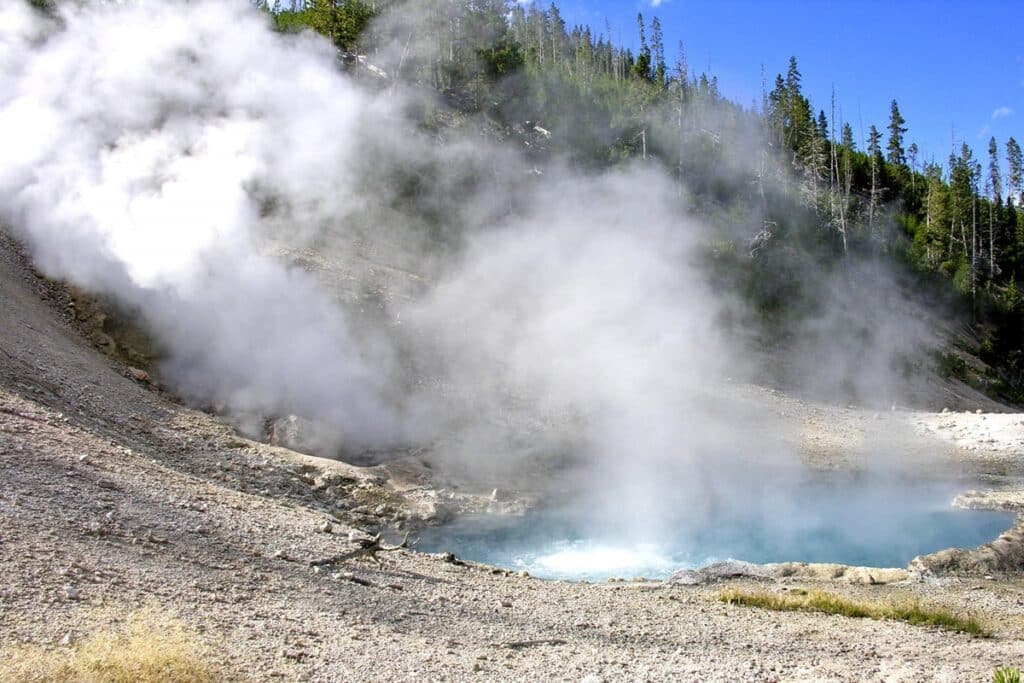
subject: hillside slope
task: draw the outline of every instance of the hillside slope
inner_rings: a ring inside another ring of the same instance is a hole
[[[404,501],[375,470],[360,469],[245,440],[214,417],[181,406],[157,390],[124,375],[124,366],[97,352],[70,324],[60,292],[31,272],[13,240],[0,239],[0,525],[0,562],[6,577],[0,596],[0,649],[25,641],[56,647],[67,634],[72,644],[116,615],[148,603],[174,612],[204,632],[239,678],[255,680],[584,680],[734,680],[738,674],[759,680],[982,680],[996,665],[1024,661],[1020,580],[945,582],[913,580],[886,585],[836,584],[833,589],[874,600],[909,596],[978,612],[994,625],[995,638],[979,639],[895,623],[749,610],[716,602],[717,587],[648,583],[572,584],[549,582],[406,551],[387,554],[381,566],[358,562],[316,573],[307,562],[349,549],[346,534],[357,527],[381,526],[380,515],[416,515],[416,503]],[[794,412],[795,422],[846,435],[835,447],[842,452],[863,433],[860,414],[838,424],[834,413],[817,414],[801,401],[780,398],[779,412]],[[809,570],[775,585],[815,582]]]

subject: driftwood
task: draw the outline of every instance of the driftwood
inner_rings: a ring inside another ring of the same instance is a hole
[[[413,547],[417,541],[409,542],[409,536],[407,532],[401,543],[391,546],[386,545],[382,542],[383,534],[379,532],[376,536],[369,538],[354,539],[358,547],[352,550],[321,559],[310,561],[309,566],[314,567],[329,566],[363,557],[367,557],[380,565],[380,560],[376,554],[380,552],[388,552]]]

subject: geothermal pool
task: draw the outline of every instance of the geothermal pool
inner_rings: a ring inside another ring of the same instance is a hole
[[[638,524],[625,518],[614,497],[602,503],[581,500],[561,507],[536,510],[523,515],[487,515],[464,517],[444,526],[423,530],[418,549],[428,552],[453,552],[460,558],[518,570],[547,579],[596,580],[618,577],[664,578],[681,569],[690,569],[729,559],[760,563],[790,561],[823,562],[882,567],[903,567],[916,556],[951,547],[973,547],[993,540],[1015,522],[1011,513],[957,509],[950,504],[955,495],[972,487],[967,484],[843,477],[806,482],[787,491],[765,491],[688,506],[681,500],[676,511],[657,520],[647,519]]]

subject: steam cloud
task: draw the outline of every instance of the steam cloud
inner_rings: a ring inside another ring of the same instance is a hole
[[[677,189],[664,175],[645,167],[589,176],[552,164],[539,180],[515,150],[452,133],[443,145],[424,137],[404,113],[419,100],[399,91],[370,94],[338,71],[333,47],[313,36],[278,37],[246,2],[211,1],[65,5],[57,21],[42,18],[17,1],[4,3],[0,18],[0,218],[22,237],[45,273],[109,296],[138,312],[165,350],[163,377],[184,397],[224,405],[240,419],[294,413],[328,427],[328,445],[359,449],[427,442],[474,468],[510,471],[532,455],[571,454],[583,460],[580,488],[613,479],[630,498],[634,515],[650,519],[687,497],[704,496],[744,468],[741,452],[785,453],[735,423],[755,416],[723,407],[711,388],[746,372],[741,357],[715,325],[723,305],[694,263],[702,225],[681,213]],[[304,260],[320,266],[313,275],[294,264]]]
[[[290,198],[297,225],[310,226],[317,216],[340,215],[359,199],[345,193],[355,130],[362,116],[373,116],[373,106],[334,71],[330,49],[311,39],[282,44],[266,28],[262,18],[242,3],[142,3],[63,8],[61,29],[16,2],[4,4],[2,70],[0,200],[5,221],[23,233],[41,269],[138,309],[168,352],[166,373],[176,388],[191,398],[222,403],[240,412],[298,413],[328,422],[359,443],[372,443],[394,436],[401,424],[387,398],[391,360],[387,344],[356,343],[350,322],[326,292],[301,271],[284,267],[260,249],[270,227],[260,216],[258,188],[265,185]],[[310,134],[335,129],[338,135]]]

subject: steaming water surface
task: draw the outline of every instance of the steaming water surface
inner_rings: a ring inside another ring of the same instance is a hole
[[[446,526],[425,531],[418,548],[425,551],[450,551],[466,559],[529,572],[535,576],[552,579],[599,580],[614,577],[668,577],[672,572],[730,559],[759,563],[789,561],[830,562],[861,566],[902,567],[916,556],[951,547],[973,547],[992,540],[1014,523],[1012,514],[954,508],[950,503],[956,494],[971,487],[962,484],[846,478],[806,482],[794,490],[773,493],[762,490],[727,505],[687,510],[685,505],[666,522],[635,530],[605,511],[616,506],[614,500],[590,508],[580,505],[534,511],[525,515],[493,515],[462,518]]]

